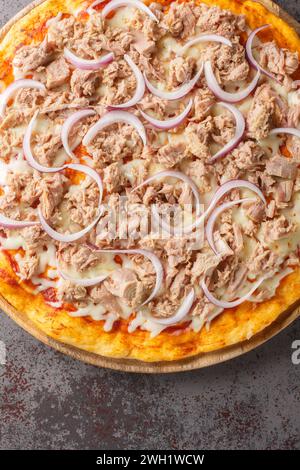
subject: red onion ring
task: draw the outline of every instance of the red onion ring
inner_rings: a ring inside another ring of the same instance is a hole
[[[28,79],[19,79],[10,84],[4,91],[0,96],[0,115],[3,119],[4,118],[6,107],[8,102],[14,94],[17,91],[23,88],[28,88],[42,90],[42,91],[46,90],[45,86],[40,82],[36,80]]]
[[[164,100],[175,100],[183,98],[186,95],[192,90],[198,81],[203,71],[203,65],[202,63],[200,69],[191,80],[185,83],[172,92],[163,91],[158,89],[159,88],[154,87],[148,79],[144,72],[144,77],[146,85],[150,92],[154,95]]]
[[[111,12],[121,7],[127,6],[132,7],[134,7],[142,11],[148,15],[151,19],[157,23],[159,22],[158,18],[157,18],[151,10],[151,9],[141,2],[136,0],[112,0],[103,8],[102,13],[103,18],[104,18]]]
[[[218,104],[223,106],[229,110],[233,115],[236,121],[236,129],[234,137],[218,152],[208,160],[208,163],[212,163],[221,158],[225,156],[238,146],[241,141],[244,135],[245,130],[246,126],[245,120],[243,114],[234,106],[228,103],[220,102]]]
[[[87,242],[87,246],[92,250],[101,253],[124,254],[138,254],[147,258],[151,261],[156,273],[156,282],[154,288],[152,292],[148,298],[141,306],[141,307],[145,305],[151,301],[157,295],[160,290],[162,285],[164,272],[162,264],[158,257],[153,253],[147,250],[141,249],[127,249],[129,250],[116,249],[104,250],[97,247],[97,246]]]
[[[107,113],[95,124],[91,127],[85,136],[83,140],[83,145],[87,147],[90,143],[101,130],[113,124],[118,123],[125,123],[130,125],[134,127],[138,133],[145,147],[147,144],[147,139],[145,129],[142,123],[135,115],[125,111],[112,111]]]
[[[184,45],[182,46],[177,54],[178,55],[182,55],[191,47],[196,44],[204,42],[216,42],[232,47],[232,42],[228,39],[223,36],[215,34],[202,34],[190,40]]]
[[[144,77],[137,65],[135,64],[129,55],[125,54],[124,59],[132,70],[132,71],[135,76],[136,82],[137,84],[136,89],[134,95],[131,99],[124,103],[116,105],[109,105],[109,108],[120,109],[124,108],[128,108],[134,106],[143,98],[145,91],[145,82]]]
[[[81,70],[97,70],[108,64],[114,60],[114,53],[111,52],[105,55],[98,59],[84,59],[77,56],[75,54],[65,47],[64,50],[64,55],[65,59],[75,67]]]
[[[220,254],[217,249],[215,245],[213,234],[214,230],[215,222],[222,212],[238,204],[240,204],[246,202],[256,201],[256,199],[252,198],[242,198],[244,199],[240,199],[232,201],[226,202],[221,205],[214,210],[208,220],[206,226],[206,238],[210,246],[216,255]]]
[[[206,61],[204,65],[204,71],[207,84],[209,88],[214,94],[217,97],[223,101],[233,103],[239,102],[248,97],[250,94],[256,87],[259,81],[261,74],[262,73],[258,70],[256,75],[250,84],[243,90],[239,92],[235,93],[230,93],[223,90],[220,86],[214,74],[211,63],[210,61]]]
[[[26,130],[23,140],[23,149],[24,155],[29,165],[36,170],[40,172],[47,173],[53,173],[64,170],[66,166],[56,167],[46,167],[38,163],[35,159],[32,152],[31,145],[31,139],[34,126],[36,122],[36,119],[40,111],[36,111],[29,124]]]
[[[270,131],[270,135],[285,134],[291,135],[296,137],[300,138],[300,130],[296,128],[290,128],[286,127],[288,128],[275,128]]]
[[[270,78],[276,80],[278,83],[279,81],[274,75],[263,68],[256,60],[253,55],[252,48],[254,39],[259,32],[271,26],[270,24],[267,24],[260,27],[259,27],[252,31],[247,40],[245,48],[246,49],[246,53],[248,60],[253,67]]]
[[[170,119],[164,120],[159,120],[152,117],[145,113],[144,111],[140,110],[140,112],[143,118],[156,128],[164,130],[166,130],[177,127],[178,126],[183,122],[188,115],[193,105],[193,101],[194,100],[190,99],[187,106],[186,107],[183,111],[182,113],[177,116]]]
[[[64,243],[71,243],[81,238],[89,232],[97,223],[103,212],[100,206],[102,201],[103,195],[103,184],[100,175],[93,169],[85,165],[79,164],[68,164],[63,167],[63,169],[70,169],[81,172],[92,178],[96,183],[98,187],[99,191],[99,213],[95,220],[84,229],[78,232],[70,234],[63,234],[58,232],[51,227],[47,222],[43,215],[40,206],[38,209],[38,213],[41,225],[45,232],[52,238],[57,241]]]
[[[216,205],[223,197],[227,193],[233,189],[241,188],[245,188],[250,190],[257,194],[266,205],[266,200],[261,190],[257,186],[250,182],[245,180],[231,180],[221,185],[215,193],[208,207],[202,215],[190,225],[185,227],[185,231],[191,231],[199,227],[203,223],[206,218],[211,212]]]
[[[86,11],[90,16],[96,13],[96,10],[93,8],[100,4],[103,3],[104,3],[105,0],[95,0],[86,10]]]
[[[248,300],[255,291],[262,283],[266,278],[266,276],[265,276],[261,278],[261,279],[254,283],[253,287],[251,288],[249,292],[240,298],[234,301],[229,302],[227,301],[221,301],[214,297],[212,293],[209,290],[206,284],[204,278],[200,283],[200,285],[206,297],[210,302],[218,307],[226,309],[231,308],[233,308],[241,304],[245,301]]]
[[[150,319],[156,323],[168,326],[173,325],[182,321],[188,314],[194,302],[195,298],[195,291],[193,288],[188,295],[187,295],[183,301],[183,302],[177,311],[172,317],[166,318],[156,318],[152,316]]]
[[[85,109],[87,110],[81,110],[74,113],[67,118],[62,127],[61,132],[61,138],[63,146],[68,156],[72,158],[74,157],[74,154],[71,149],[69,143],[69,136],[70,132],[73,127],[79,120],[92,116],[96,115],[96,111],[89,109]]]
[[[25,228],[30,227],[37,225],[39,225],[39,221],[33,222],[35,221],[20,221],[8,218],[0,213],[0,226],[7,229],[12,230]]]

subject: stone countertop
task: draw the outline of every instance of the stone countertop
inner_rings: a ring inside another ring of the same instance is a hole
[[[248,354],[226,363],[206,369],[180,374],[150,376],[119,373],[89,366],[59,354],[35,340],[0,312],[0,341],[5,342],[7,350],[7,364],[0,366],[0,449],[7,449],[174,449],[300,449],[300,365],[293,365],[291,359],[293,340],[300,340],[300,321],[297,322],[267,344]],[[4,23],[30,1],[27,0],[1,0],[0,25]],[[282,0],[278,2],[300,20],[299,0]]]

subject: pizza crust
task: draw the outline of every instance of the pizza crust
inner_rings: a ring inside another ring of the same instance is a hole
[[[60,342],[107,357],[136,359],[145,362],[174,361],[200,354],[218,350],[248,340],[271,324],[284,312],[299,299],[300,285],[300,268],[283,280],[276,292],[276,297],[259,304],[246,302],[235,309],[227,310],[212,322],[209,331],[205,327],[199,332],[166,330],[153,339],[148,332],[140,330],[128,334],[126,320],[116,323],[112,331],[108,333],[103,331],[103,321],[95,321],[89,318],[72,318],[65,310],[53,308],[46,304],[42,294],[34,295],[16,275],[12,268],[10,260],[5,253],[0,252],[0,293],[5,300],[37,328],[50,337]],[[0,46],[0,78],[8,83],[12,79],[9,62],[18,46],[33,40],[39,41],[43,36],[45,22],[60,11],[73,14],[83,2],[79,0],[66,1],[62,0],[47,0],[34,8],[24,17],[14,24],[5,36]],[[275,39],[281,47],[300,52],[300,39],[294,30],[286,23],[257,2],[249,1],[213,0],[201,0],[207,4],[216,4],[237,14],[245,14],[251,28],[267,23],[272,24],[275,29]]]

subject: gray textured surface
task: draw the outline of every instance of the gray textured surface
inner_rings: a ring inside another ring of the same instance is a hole
[[[259,349],[235,360],[209,369],[182,374],[163,376],[128,375],[99,369],[76,362],[47,348],[25,333],[4,315],[0,312],[0,340],[5,341],[7,348],[7,365],[0,368],[0,449],[60,449],[64,448],[79,449],[162,449],[166,448],[183,449],[199,448],[224,449],[246,448],[255,449],[300,449],[300,391],[299,387],[300,367],[291,363],[291,344],[296,339],[300,339],[300,321]],[[0,0],[0,23],[4,23],[29,1]],[[279,2],[289,11],[300,19],[299,0]]]

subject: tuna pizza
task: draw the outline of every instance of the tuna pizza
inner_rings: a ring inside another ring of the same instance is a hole
[[[0,295],[49,337],[101,355],[150,361],[174,360],[219,349],[249,339],[269,325],[300,298],[299,252],[300,232],[300,88],[299,60],[300,40],[293,29],[256,1],[216,0],[144,3],[140,0],[82,1],[47,0],[38,3],[3,35],[0,47],[0,144],[1,184],[0,207]]]

